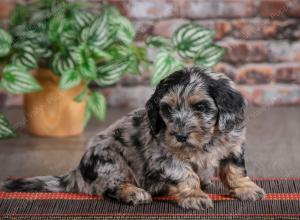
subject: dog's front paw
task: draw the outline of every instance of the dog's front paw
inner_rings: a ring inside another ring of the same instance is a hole
[[[231,190],[230,193],[231,196],[239,199],[242,200],[254,201],[263,199],[265,195],[265,191],[261,188],[260,187],[253,183],[253,185],[249,186],[245,186],[236,188]]]
[[[133,191],[127,194],[125,198],[123,198],[123,201],[129,204],[135,205],[142,204],[150,203],[152,200],[152,198],[150,194],[146,191],[142,189],[138,188],[136,188],[135,191]]]
[[[202,180],[200,185],[201,189],[201,190],[205,191],[213,185],[212,181],[210,180]]]
[[[213,203],[211,199],[206,194],[202,194],[200,195],[187,197],[183,198],[178,201],[178,205],[184,208],[189,209],[194,209],[201,210],[214,207],[213,206]]]

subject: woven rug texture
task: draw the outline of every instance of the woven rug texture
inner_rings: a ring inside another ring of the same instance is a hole
[[[151,204],[132,206],[108,199],[104,199],[98,196],[91,196],[83,194],[59,193],[14,193],[0,192],[0,219],[129,219],[221,219],[300,219],[300,178],[256,178],[255,181],[258,185],[264,188],[267,194],[264,200],[253,202],[235,200],[227,196],[228,192],[224,188],[220,181],[216,180],[207,192],[214,201],[214,208],[201,211],[183,209],[176,205],[172,198],[168,197],[155,197]]]

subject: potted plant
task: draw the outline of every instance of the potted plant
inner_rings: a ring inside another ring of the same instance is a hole
[[[100,93],[91,91],[89,85],[94,82],[100,86],[108,86],[113,85],[119,81],[125,73],[137,74],[149,68],[152,73],[151,84],[155,85],[177,69],[193,65],[209,68],[214,67],[224,55],[225,49],[213,43],[215,32],[196,24],[187,24],[178,28],[170,39],[158,36],[148,38],[144,44],[149,48],[154,48],[158,51],[153,62],[146,57],[146,51],[144,47],[139,47],[134,43],[135,35],[135,30],[131,22],[120,14],[116,8],[108,5],[103,7],[100,14],[93,13],[82,3],[68,3],[64,1],[41,0],[27,6],[17,6],[10,19],[9,33],[0,28],[0,56],[6,64],[0,76],[0,87],[6,91],[15,94],[24,94],[24,107],[28,131],[34,134],[45,136],[66,136],[80,134],[87,122],[93,114],[101,121],[105,117],[106,103],[104,96]],[[0,138],[16,136],[14,131],[4,116],[0,114]]]
[[[184,67],[192,66],[196,65],[205,68],[212,68],[223,58],[226,49],[213,43],[213,40],[216,32],[197,24],[188,23],[181,26],[174,32],[171,38],[166,38],[159,36],[149,37],[145,43],[150,47],[156,48],[158,50],[152,66],[152,71],[151,84],[155,85],[165,78],[173,72]]]
[[[100,93],[91,91],[88,86],[93,82],[101,86],[106,86],[114,84],[119,81],[124,73],[137,74],[140,70],[140,65],[144,59],[144,49],[134,45],[135,30],[131,22],[120,14],[116,8],[107,5],[102,8],[101,13],[92,13],[86,4],[80,3],[70,3],[62,1],[41,0],[25,6],[17,5],[9,20],[9,32],[0,29],[0,55],[5,64],[1,76],[0,87],[8,92],[15,94],[24,94],[24,111],[26,118],[26,125],[29,132],[36,135],[47,136],[67,136],[80,134],[91,115],[95,115],[100,120],[104,120],[106,109],[105,97]],[[7,122],[2,115],[0,121],[0,126],[7,128]],[[9,136],[14,133],[10,132],[4,136]]]

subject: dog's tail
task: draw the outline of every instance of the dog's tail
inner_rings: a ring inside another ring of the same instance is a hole
[[[41,176],[26,178],[7,180],[2,184],[2,190],[8,192],[79,192],[80,190],[78,186],[78,181],[80,181],[80,179],[78,179],[78,175],[76,170],[75,170],[73,171],[72,171],[66,175],[60,176]]]

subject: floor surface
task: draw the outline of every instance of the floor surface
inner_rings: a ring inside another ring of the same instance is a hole
[[[21,109],[16,108],[3,110],[14,126],[18,128],[19,137],[15,139],[0,141],[0,181],[9,176],[57,175],[63,174],[69,170],[77,166],[86,147],[85,145],[90,137],[130,111],[132,109],[109,109],[107,118],[104,123],[99,123],[95,120],[91,121],[83,135],[79,137],[65,138],[48,138],[34,137],[26,133],[24,126],[24,120]],[[249,176],[266,177],[300,177],[300,106],[295,107],[281,107],[249,108],[247,114],[247,125],[246,164]]]

